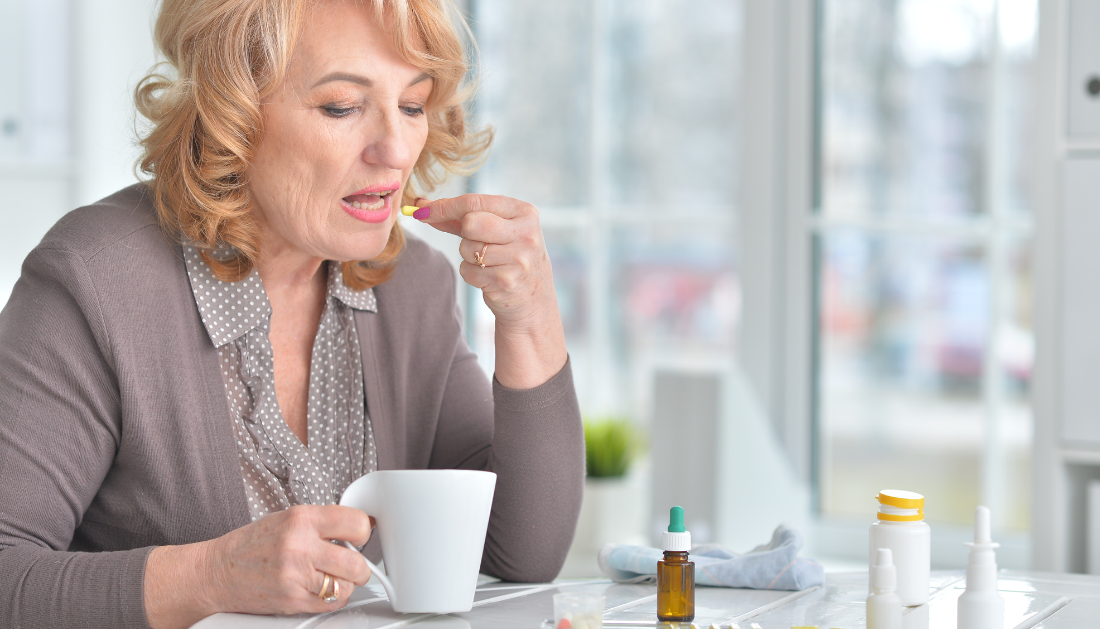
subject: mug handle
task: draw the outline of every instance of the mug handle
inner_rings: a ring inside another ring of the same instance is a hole
[[[347,541],[340,542],[346,547],[361,555],[371,570],[372,574],[377,576],[388,596],[392,606],[396,606],[396,600],[395,591],[392,584],[384,573],[354,546]]]

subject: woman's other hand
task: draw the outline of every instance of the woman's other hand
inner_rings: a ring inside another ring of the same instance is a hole
[[[361,511],[349,507],[328,505],[324,506],[297,506],[272,514],[214,540],[189,545],[159,547],[150,554],[146,566],[144,589],[147,619],[153,628],[186,627],[216,612],[239,612],[257,614],[286,614],[326,612],[345,606],[355,585],[364,585],[370,577],[370,570],[360,554],[328,540],[346,540],[358,547],[366,543],[370,536],[373,521]],[[332,575],[340,585],[338,601],[325,603],[319,595],[326,573]]]
[[[532,204],[502,196],[467,194],[461,196],[421,203],[421,209],[413,216],[437,229],[462,237],[459,249],[463,261],[458,272],[467,283],[482,290],[485,302],[495,315],[496,377],[506,387],[517,389],[533,388],[547,381],[564,367],[567,356],[562,325],[555,294],[551,264],[544,242],[537,208]]]

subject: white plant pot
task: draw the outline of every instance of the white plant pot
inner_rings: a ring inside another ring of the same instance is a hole
[[[587,479],[585,485],[585,492],[576,534],[572,548],[574,552],[595,553],[606,543],[645,544],[644,534],[646,515],[644,485],[636,475],[632,474],[624,477]]]

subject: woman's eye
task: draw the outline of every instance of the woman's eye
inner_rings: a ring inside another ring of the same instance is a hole
[[[411,117],[416,117],[424,114],[424,110],[423,106],[414,107],[408,106],[402,106],[401,108],[403,112],[407,115]]]
[[[354,108],[350,107],[341,107],[334,105],[326,105],[321,107],[326,113],[328,115],[332,117],[339,118],[345,117],[354,111]]]

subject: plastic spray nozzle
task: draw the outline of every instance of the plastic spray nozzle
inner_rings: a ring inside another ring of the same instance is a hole
[[[974,540],[971,545],[977,547],[983,547],[996,548],[1000,545],[992,541],[991,532],[991,517],[989,508],[985,506],[978,506],[975,511]]]
[[[670,523],[668,527],[668,532],[680,533],[685,532],[684,519],[684,512],[681,506],[675,506],[670,509]]]
[[[970,547],[965,590],[958,600],[957,625],[958,629],[1000,629],[1004,627],[1004,601],[998,590],[996,554],[995,550],[999,545],[991,540],[991,511],[985,506],[978,506],[975,511],[975,531],[974,542],[968,544]]]

